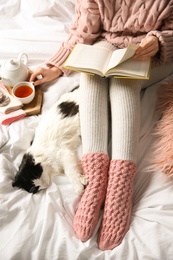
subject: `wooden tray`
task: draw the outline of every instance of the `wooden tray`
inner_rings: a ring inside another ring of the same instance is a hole
[[[40,114],[41,112],[42,105],[43,99],[43,94],[40,88],[38,86],[35,90],[35,96],[32,102],[28,104],[23,105],[22,110],[24,110],[27,116]],[[6,87],[8,90],[11,95],[12,93],[12,88],[10,87]]]
[[[43,100],[43,94],[40,88],[36,88],[35,92],[35,96],[32,102],[28,104],[25,104],[22,108],[25,112],[27,116],[32,115],[36,115],[41,113],[42,104]]]

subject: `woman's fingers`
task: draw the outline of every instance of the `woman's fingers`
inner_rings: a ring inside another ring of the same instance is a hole
[[[153,56],[158,52],[159,48],[158,41],[157,37],[153,36],[149,36],[145,38],[141,41],[141,43],[134,56],[135,59],[140,59],[149,58]]]
[[[143,48],[138,52],[135,54],[135,57],[142,57],[147,56],[145,57],[150,57],[154,56],[156,52],[155,50],[156,49],[152,47],[154,46],[150,46],[146,48]]]
[[[30,81],[31,82],[35,82],[37,80],[41,80],[43,77],[44,73],[44,69],[40,67],[35,70],[37,71],[35,71],[31,74]]]
[[[44,68],[41,67],[37,68],[35,72],[33,72],[30,78],[30,81],[34,82],[35,87],[37,85],[38,85],[51,81],[59,77],[62,73],[62,72],[59,68],[55,67],[49,68]]]

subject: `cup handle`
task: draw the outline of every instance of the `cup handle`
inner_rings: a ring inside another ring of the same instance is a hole
[[[20,53],[18,57],[18,61],[19,59],[20,63],[23,58],[23,62],[26,66],[27,65],[28,59],[28,57],[26,53]]]

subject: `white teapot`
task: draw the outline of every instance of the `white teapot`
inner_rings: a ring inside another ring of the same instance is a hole
[[[27,54],[23,53],[20,53],[17,59],[11,59],[5,60],[1,66],[1,70],[0,75],[1,80],[5,86],[12,86],[12,87],[17,83],[21,81],[26,81],[28,78],[28,70],[27,66],[28,58]]]

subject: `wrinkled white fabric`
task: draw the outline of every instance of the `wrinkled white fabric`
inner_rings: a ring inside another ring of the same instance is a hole
[[[7,260],[51,260],[86,260],[90,259],[99,260],[125,260],[129,259],[138,260],[156,260],[161,259],[172,260],[173,256],[172,238],[173,234],[173,182],[160,172],[151,172],[147,169],[149,159],[151,159],[151,150],[154,140],[153,129],[160,115],[155,112],[156,94],[158,85],[154,85],[141,93],[141,125],[137,175],[135,180],[134,203],[130,228],[121,244],[111,251],[102,251],[98,249],[97,242],[98,224],[91,239],[84,243],[80,242],[75,236],[72,226],[72,220],[80,198],[75,193],[66,176],[57,176],[48,189],[34,195],[12,187],[12,181],[20,163],[23,154],[29,146],[34,134],[35,129],[42,115],[26,117],[7,126],[0,126],[0,259]],[[3,0],[0,4],[0,65],[7,58],[17,57],[19,53],[23,51],[27,53],[29,58],[28,66],[33,69],[39,65],[43,65],[46,60],[59,48],[60,44],[68,35],[68,28],[72,21],[74,13],[74,1],[65,1],[54,0],[50,1],[34,0],[30,1],[24,0]],[[79,82],[79,74],[73,74],[67,78],[63,77],[43,86],[44,100],[42,113],[54,103],[61,94],[77,86]],[[57,9],[59,17],[55,15]]]

